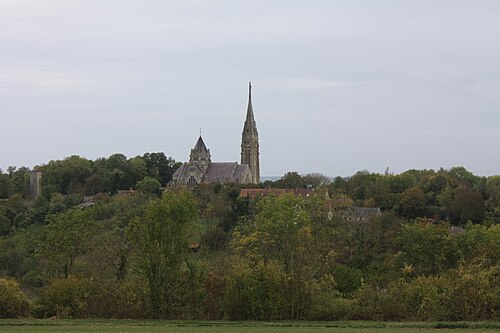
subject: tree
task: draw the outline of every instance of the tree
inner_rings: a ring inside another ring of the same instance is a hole
[[[399,211],[401,216],[411,219],[422,216],[426,211],[426,199],[424,194],[422,190],[418,187],[411,187],[403,192],[400,203]]]
[[[326,186],[330,184],[330,178],[327,176],[323,174],[319,173],[310,173],[303,176],[302,177],[305,184],[307,188],[318,188],[324,186]]]
[[[61,160],[53,160],[48,163],[37,168],[37,170],[42,172],[42,190],[44,195],[48,197],[54,192],[65,194],[77,192],[81,190],[86,180],[92,173],[92,168],[91,161],[85,158],[75,155],[74,155]]]
[[[9,197],[10,191],[10,180],[8,175],[3,173],[1,169],[0,170],[0,199],[5,199]]]
[[[154,199],[147,205],[143,219],[134,219],[128,226],[127,234],[134,247],[138,268],[148,281],[151,303],[153,314],[156,318],[169,318],[174,311],[182,292],[180,284],[180,271],[187,254],[188,243],[190,232],[197,217],[197,206],[189,191],[181,191],[179,192],[166,192],[162,199]]]
[[[483,221],[485,210],[485,202],[480,192],[473,191],[466,189],[460,189],[457,193],[449,209],[451,221],[456,224],[464,225],[469,219],[475,223],[480,223]]]
[[[36,244],[36,248],[35,252],[38,257],[46,260],[56,265],[56,272],[61,273],[66,278],[70,275],[76,258],[88,252],[91,247],[91,240],[97,229],[97,225],[91,218],[90,211],[77,208],[73,208],[65,212],[50,215],[46,218],[48,223],[44,228],[41,235]]]
[[[264,265],[276,263],[281,267],[285,276],[284,282],[287,292],[287,301],[289,305],[287,318],[294,319],[301,318],[306,308],[308,299],[308,282],[311,278],[308,265],[311,259],[310,245],[313,239],[312,234],[311,221],[302,198],[298,198],[291,194],[286,194],[275,197],[265,197],[257,205],[258,212],[255,217],[255,221],[242,226],[234,232],[231,246],[234,251],[252,262],[254,268]]]
[[[144,162],[145,160],[148,175],[159,180],[161,184],[166,185],[172,178],[173,173],[177,170],[181,163],[174,160],[170,157],[167,158],[163,152],[158,152],[156,153],[145,153],[143,156]]]
[[[439,273],[444,270],[454,267],[457,263],[459,258],[454,240],[448,231],[448,224],[442,224],[438,225],[424,222],[416,222],[403,225],[397,238],[400,245],[402,264],[408,267],[413,276]]]
[[[161,185],[159,181],[157,179],[146,176],[145,178],[138,182],[137,183],[136,187],[138,191],[144,194],[160,196],[160,189]]]
[[[390,207],[389,202],[389,186],[385,182],[381,181],[377,181],[368,185],[365,192],[365,199],[373,199],[374,203],[375,203],[374,207],[388,208]]]
[[[306,185],[303,178],[296,172],[287,172],[282,178],[275,182],[275,183],[277,187],[295,189],[305,188],[307,186]]]
[[[10,193],[11,195],[15,194],[19,194],[21,197],[26,198],[29,196],[29,179],[30,171],[28,168],[24,167],[17,169],[14,167],[10,167],[8,168],[10,179]]]

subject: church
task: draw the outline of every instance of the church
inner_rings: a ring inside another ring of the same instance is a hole
[[[241,164],[234,162],[212,162],[210,151],[206,146],[200,134],[200,136],[190,154],[190,160],[182,165],[174,174],[169,186],[183,186],[193,188],[199,184],[208,183],[223,183],[258,184],[260,180],[259,149],[258,134],[252,106],[251,93],[251,83],[249,83],[249,96],[247,112],[242,134],[241,149]]]

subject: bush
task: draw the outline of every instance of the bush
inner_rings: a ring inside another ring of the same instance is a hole
[[[221,227],[212,227],[205,231],[201,236],[201,244],[205,247],[211,250],[220,250],[227,246],[228,242],[228,236]]]
[[[287,307],[285,295],[290,290],[282,290],[285,283],[284,273],[276,263],[270,262],[266,265],[260,264],[254,267],[247,266],[245,263],[240,262],[233,265],[230,270],[228,278],[228,284],[225,290],[224,302],[225,317],[230,320],[281,320],[290,318],[290,314],[287,314]]]
[[[103,281],[72,277],[53,280],[45,289],[42,293],[38,303],[37,316],[42,317],[48,317],[55,316],[59,318],[144,318],[148,316],[147,296],[144,290],[145,281],[129,281],[121,282]]]
[[[21,290],[17,282],[16,281],[4,278],[0,278],[0,318],[14,318],[25,317],[29,315],[29,302],[27,298]]]
[[[351,308],[352,301],[349,299],[341,297],[341,294],[336,289],[336,282],[331,275],[327,275],[311,283],[311,305],[308,310],[306,316],[308,320],[343,320],[348,319]]]
[[[47,317],[56,316],[60,318],[83,318],[88,317],[88,301],[92,293],[90,284],[87,280],[71,277],[64,279],[56,279],[43,291],[39,301],[41,306],[40,313],[43,317]]]

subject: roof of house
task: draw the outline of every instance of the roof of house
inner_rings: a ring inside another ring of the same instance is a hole
[[[267,189],[240,189],[240,196],[246,197],[253,198],[261,196],[276,195],[274,196],[281,195],[287,193],[291,193],[297,196],[308,197],[314,193],[314,190],[310,189],[292,189],[272,188]]]
[[[381,214],[381,212],[380,208],[362,207],[358,207],[354,206],[349,208],[350,212],[355,218],[360,219],[367,219],[373,216],[377,216]]]

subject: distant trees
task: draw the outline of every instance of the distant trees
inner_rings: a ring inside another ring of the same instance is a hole
[[[423,191],[418,187],[412,187],[405,190],[402,194],[399,206],[399,211],[402,216],[411,219],[422,216],[425,216],[426,210],[426,199]]]
[[[128,158],[122,154],[114,154],[106,158],[99,158],[94,161],[74,155],[61,160],[53,160],[44,165],[37,166],[36,170],[42,172],[42,195],[49,200],[54,192],[65,195],[77,193],[91,195],[103,192],[115,193],[119,189],[127,189],[133,187],[147,176],[158,180],[161,185],[166,185],[171,179],[173,174],[181,164],[161,152],[156,153],[146,153],[142,156]],[[18,194],[25,198],[29,196],[29,177],[30,169],[9,167],[6,174],[0,171],[0,199],[4,199],[14,194]]]
[[[464,225],[468,220],[472,221],[476,223],[481,223],[483,220],[485,212],[485,202],[481,193],[467,189],[462,188],[457,191],[454,199],[451,204],[449,208],[451,221],[455,224]]]
[[[263,320],[473,320],[498,320],[498,275],[500,239],[500,180],[499,176],[477,177],[460,167],[449,170],[410,170],[401,174],[359,172],[351,177],[329,179],[317,174],[286,173],[284,179],[259,185],[265,187],[315,188],[304,198],[290,194],[252,199],[238,196],[243,184],[202,184],[192,191],[169,190],[160,194],[160,167],[174,165],[160,155],[129,158],[117,154],[95,161],[75,156],[49,164],[44,194],[33,201],[23,193],[28,170],[11,168],[0,176],[0,184],[9,184],[0,203],[0,275],[19,281],[35,304],[28,308],[30,315],[39,317],[108,318],[141,318]],[[84,195],[129,185],[138,190],[129,195],[98,194],[79,207]],[[383,211],[380,216],[354,216],[355,206],[378,207]],[[0,317],[5,295],[0,277]],[[56,188],[67,193],[50,192]]]

